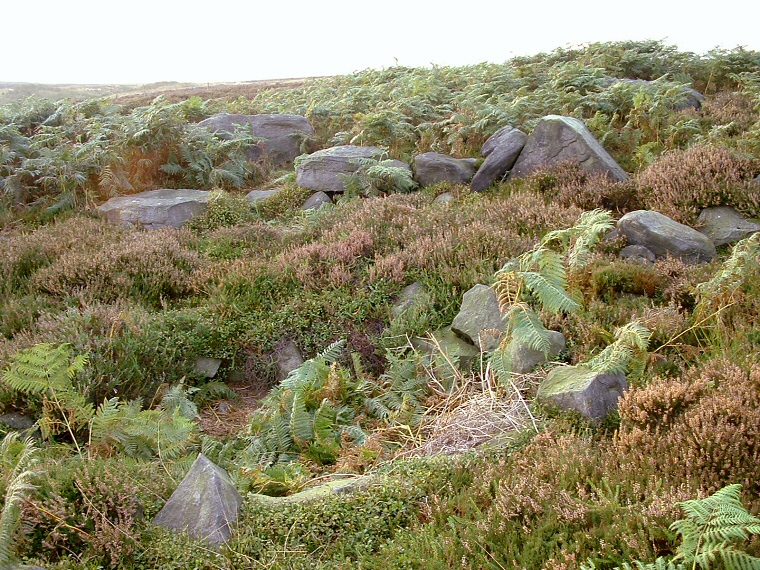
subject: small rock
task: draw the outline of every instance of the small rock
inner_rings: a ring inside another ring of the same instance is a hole
[[[565,349],[566,343],[565,337],[561,332],[549,330],[549,339],[551,347],[549,351],[548,357],[542,352],[531,348],[527,345],[517,342],[513,338],[508,347],[509,354],[511,358],[511,372],[518,374],[524,374],[529,373],[534,370],[536,366],[546,363],[548,359],[552,359]]]
[[[450,192],[446,192],[439,195],[434,199],[434,203],[442,204],[446,204],[451,202],[455,200],[455,196]]]
[[[598,373],[585,368],[573,366],[562,366],[552,370],[539,387],[537,397],[552,403],[562,410],[576,410],[586,418],[596,421],[600,421],[611,411],[617,408],[617,401],[627,388],[627,382],[625,374]]]
[[[737,242],[760,230],[760,225],[742,216],[732,207],[721,206],[707,208],[702,211],[697,221],[699,231],[708,237],[716,247]]]
[[[302,204],[301,209],[304,210],[317,210],[321,209],[325,205],[333,203],[331,198],[324,192],[319,191],[313,194]]]
[[[294,370],[300,367],[305,362],[296,344],[291,340],[284,340],[277,345],[273,353],[273,358],[277,365],[278,373],[278,379],[282,381]]]
[[[476,160],[468,158],[464,159],[457,159],[448,155],[432,152],[428,152],[416,156],[414,160],[417,180],[421,186],[428,186],[442,182],[450,182],[456,184],[468,184],[472,179],[475,173],[475,166]]]
[[[419,282],[415,282],[403,288],[399,297],[399,302],[391,309],[393,317],[397,317],[402,313],[413,306],[414,304],[419,302],[426,296],[428,291],[426,286]]]
[[[504,176],[514,165],[524,147],[528,137],[525,133],[511,126],[505,126],[494,133],[485,143],[481,150],[481,154],[487,158],[480,167],[472,180],[471,188],[475,192],[482,192],[497,180],[501,180]]]
[[[214,378],[216,375],[220,367],[222,362],[220,359],[202,357],[197,359],[194,368],[196,373],[200,376],[206,378]]]
[[[253,190],[248,193],[245,197],[246,200],[252,204],[262,201],[268,198],[277,194],[279,190],[277,189],[272,189],[270,190]]]
[[[708,262],[715,258],[716,254],[715,246],[705,235],[689,227],[679,223],[658,212],[645,210],[638,210],[624,215],[617,223],[617,228],[627,239],[630,244],[644,246],[658,257],[669,255],[676,257],[687,263],[701,263]]]
[[[619,255],[621,259],[628,259],[634,261],[642,261],[650,263],[654,263],[656,259],[655,255],[652,251],[645,247],[640,245],[629,245],[621,250]]]
[[[505,328],[498,302],[496,292],[490,287],[479,283],[464,294],[460,311],[454,319],[451,326],[452,331],[461,336],[485,352],[495,349],[499,344],[501,338],[497,335],[490,334],[480,335],[483,330],[493,330],[503,333]],[[481,346],[481,336],[483,337]]]
[[[31,418],[20,413],[14,412],[11,412],[0,415],[0,424],[1,424],[15,431],[23,431],[31,429],[35,425],[35,421]]]
[[[132,195],[112,198],[95,209],[109,221],[113,223],[139,226],[150,230],[168,227],[179,227],[192,218],[202,213],[206,210],[210,197],[210,192],[190,189],[158,189]]]
[[[238,511],[242,503],[242,499],[227,472],[206,458],[203,454],[199,454],[186,476],[153,521],[155,525],[184,532],[193,538],[206,541],[214,545],[225,543],[230,537],[232,527],[236,524]]]

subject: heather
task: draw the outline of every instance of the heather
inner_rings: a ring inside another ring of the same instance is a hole
[[[248,97],[169,99],[120,106],[107,99],[55,102],[34,98],[0,107],[0,413],[22,412],[42,421],[35,444],[7,437],[0,448],[0,536],[11,545],[6,557],[53,568],[528,568],[532,569],[611,568],[680,554],[673,522],[684,517],[683,504],[740,483],[742,503],[752,515],[760,513],[760,385],[757,238],[721,248],[714,262],[693,266],[671,257],[647,265],[618,258],[619,243],[603,233],[626,212],[650,208],[693,226],[702,208],[729,204],[748,217],[759,217],[760,54],[740,49],[697,55],[649,41],[597,44],[461,68],[388,68],[265,90]],[[429,150],[478,159],[481,144],[505,123],[528,131],[547,113],[580,118],[631,177],[619,183],[563,163],[475,194],[466,186],[443,183],[409,192],[384,187],[373,195],[351,188],[331,206],[305,212],[299,206],[310,193],[296,185],[293,170],[245,161],[246,134],[218,140],[195,123],[221,110],[233,113],[297,113],[307,116],[317,133],[308,150],[339,144],[378,145],[402,161]],[[372,475],[371,483],[349,495],[334,495],[306,503],[269,503],[246,498],[230,542],[217,550],[150,524],[200,451],[229,472],[241,493],[287,496],[336,475]],[[530,374],[510,376],[499,359],[446,353],[430,334],[451,324],[466,291],[478,283],[496,286],[513,333],[520,334],[510,305],[568,338],[556,360]],[[535,400],[539,382],[557,365],[598,366],[625,368],[630,386],[615,411],[598,424]],[[107,198],[159,187],[214,190],[208,210],[182,227],[148,231],[108,224],[92,208]],[[560,303],[529,289],[516,261],[534,255],[530,272],[562,274]],[[286,340],[295,344],[308,363],[283,381],[274,356]],[[409,310],[393,316],[403,288],[417,281],[426,291]],[[602,224],[580,256],[576,227],[590,216]],[[222,360],[216,378],[210,380],[195,366],[198,357]],[[685,85],[706,95],[700,108],[682,107]],[[243,199],[248,190],[266,187],[279,192],[254,205]],[[748,555],[760,556],[759,540],[750,532],[738,543]],[[728,567],[716,557],[703,567]],[[626,357],[613,363],[611,345]],[[625,345],[626,330],[640,335]]]

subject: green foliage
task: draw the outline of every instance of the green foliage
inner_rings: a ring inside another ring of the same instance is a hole
[[[0,489],[2,493],[2,510],[0,510],[0,569],[10,568],[16,560],[14,556],[13,549],[15,542],[15,534],[18,528],[21,516],[21,505],[26,498],[36,487],[31,483],[34,476],[33,468],[37,462],[36,455],[38,451],[32,439],[28,438],[22,442],[18,442],[18,434],[11,432],[4,437],[0,444]]]
[[[363,196],[371,196],[384,195],[392,193],[406,193],[415,190],[418,186],[410,169],[400,165],[397,161],[385,159],[381,160],[370,158],[354,159],[354,161],[359,167],[355,173],[349,176],[342,175],[346,189],[349,195],[357,193]]]

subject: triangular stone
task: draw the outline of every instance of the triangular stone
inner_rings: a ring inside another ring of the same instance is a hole
[[[188,473],[154,520],[154,524],[167,528],[185,532],[190,536],[216,545],[226,542],[230,536],[232,526],[236,523],[238,510],[242,503],[242,499],[227,472],[213,463],[200,453]]]

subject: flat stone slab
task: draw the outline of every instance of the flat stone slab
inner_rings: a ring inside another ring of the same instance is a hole
[[[572,117],[550,115],[541,119],[527,140],[509,176],[515,178],[523,177],[543,167],[560,164],[566,162],[578,164],[583,171],[590,173],[600,173],[608,175],[612,180],[623,181],[628,179],[628,175],[609,154],[581,121]]]
[[[179,227],[183,225],[189,220],[206,211],[211,192],[191,189],[158,189],[132,195],[112,198],[95,209],[110,222],[125,225],[136,225],[150,230],[168,227]]]
[[[244,197],[249,203],[253,204],[257,203],[277,194],[280,191],[277,189],[273,189],[269,190],[252,190]]]
[[[715,258],[716,252],[715,246],[707,236],[658,212],[647,210],[639,210],[626,214],[618,220],[617,228],[627,239],[630,244],[643,246],[648,249],[659,258],[669,255],[676,257],[687,263],[703,263],[708,262]]]

